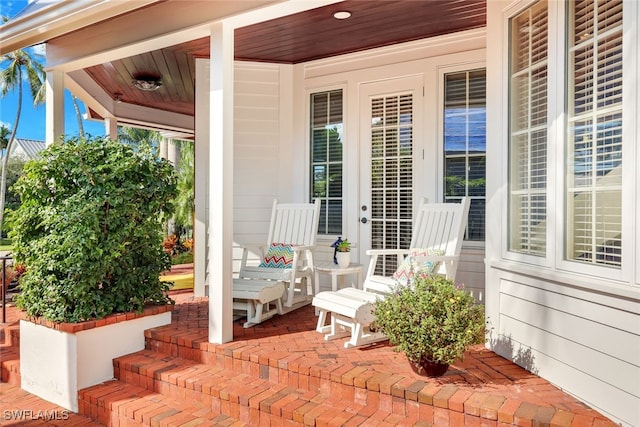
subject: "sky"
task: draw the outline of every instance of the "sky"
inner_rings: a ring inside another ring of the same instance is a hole
[[[19,138],[45,141],[46,108],[44,104],[34,107],[29,86],[24,82],[23,89],[23,103],[16,136]],[[12,130],[15,121],[18,103],[18,93],[17,89],[0,99],[0,124]],[[65,135],[76,136],[79,132],[76,116],[69,91],[65,91]],[[28,5],[29,0],[0,0],[0,15],[12,18]],[[94,136],[106,135],[103,121],[83,120],[84,133]],[[33,48],[38,53],[42,54],[43,64],[45,50],[43,46]],[[84,106],[80,101],[80,110],[83,115],[86,111]],[[6,65],[2,62],[0,68],[4,69]]]

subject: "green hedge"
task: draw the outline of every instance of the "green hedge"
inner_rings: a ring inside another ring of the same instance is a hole
[[[22,205],[14,212],[12,236],[16,261],[25,264],[27,270],[20,283],[21,291],[17,306],[26,310],[28,316],[41,316],[52,321],[76,322],[103,317],[116,312],[141,311],[146,304],[165,304],[171,302],[166,293],[168,285],[159,280],[160,273],[170,268],[170,258],[162,249],[162,220],[171,214],[176,193],[176,179],[173,168],[169,162],[135,151],[130,147],[105,138],[83,139],[72,138],[59,145],[52,145],[42,152],[40,158],[27,164],[24,175],[13,188],[21,195]]]

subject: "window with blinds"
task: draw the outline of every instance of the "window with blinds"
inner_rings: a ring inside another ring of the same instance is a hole
[[[567,259],[594,264],[601,264],[617,267],[621,267],[622,215],[621,205],[622,183],[622,61],[623,57],[622,10],[623,0],[582,0],[568,3],[569,28],[567,54],[568,85],[567,126],[568,131],[566,192],[567,244]]]
[[[311,189],[310,193],[313,200],[321,199],[321,210],[318,230],[319,234],[335,235],[342,233],[343,159],[343,95],[342,90],[329,91],[311,94],[310,106],[311,110],[311,180]]]
[[[444,75],[444,120],[443,127],[445,174],[444,180],[445,202],[459,202],[461,197],[471,197],[471,203],[465,240],[484,241],[485,235],[486,164],[486,71],[483,69],[470,71],[452,73]]]
[[[372,98],[371,103],[371,186],[371,241],[373,249],[392,248],[408,248],[411,240],[413,201],[413,95],[409,93]],[[376,274],[390,275],[397,267],[397,256],[386,256],[377,266]]]
[[[539,1],[510,20],[510,81],[509,85],[510,105],[510,126],[509,215],[510,219],[509,250],[530,255],[544,256],[546,252],[547,204],[547,68],[548,21],[547,2]]]

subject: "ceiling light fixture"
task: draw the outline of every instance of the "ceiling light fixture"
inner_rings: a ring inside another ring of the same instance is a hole
[[[333,17],[336,19],[342,20],[347,19],[351,17],[351,13],[347,11],[338,11],[333,14]]]
[[[158,89],[162,86],[161,76],[151,74],[147,73],[139,73],[134,75],[134,79],[132,81],[133,85],[140,90],[147,91],[154,91]]]

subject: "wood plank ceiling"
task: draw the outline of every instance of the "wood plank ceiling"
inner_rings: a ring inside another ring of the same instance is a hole
[[[486,0],[348,0],[342,2],[236,29],[235,34],[235,56],[236,60],[293,64],[415,40],[486,26]],[[193,116],[195,108],[194,86],[195,76],[194,58],[209,58],[209,38],[204,38],[186,43],[90,67],[84,70],[115,100]],[[157,91],[141,91],[133,86],[132,81],[140,72],[161,77],[162,85]],[[333,17],[334,12],[347,11],[352,14],[348,19],[340,20]]]

